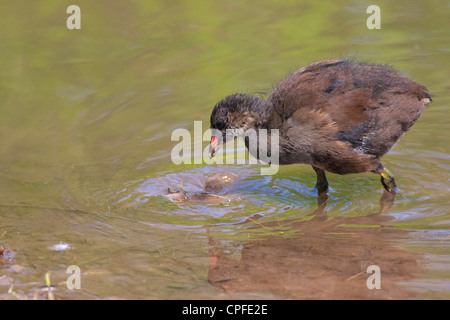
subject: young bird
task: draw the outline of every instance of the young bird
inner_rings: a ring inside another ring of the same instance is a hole
[[[382,184],[387,191],[396,191],[396,184],[393,174],[383,166],[380,160],[415,122],[432,99],[427,89],[423,86],[399,74],[388,66],[341,60],[329,60],[314,63],[298,70],[279,83],[267,100],[258,97],[242,94],[233,94],[218,102],[213,109],[211,116],[211,129],[216,129],[221,134],[212,136],[210,144],[211,156],[215,154],[223,143],[237,132],[242,135],[247,129],[279,129],[279,164],[292,164],[299,163],[311,165],[317,174],[316,188],[323,189],[329,187],[325,171],[343,175],[357,173],[372,172],[380,175]],[[252,156],[258,157],[258,152]]]

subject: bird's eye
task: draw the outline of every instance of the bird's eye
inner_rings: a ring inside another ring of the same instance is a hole
[[[217,129],[221,130],[221,128],[222,130],[225,126],[224,122],[220,121],[215,125],[217,125]]]

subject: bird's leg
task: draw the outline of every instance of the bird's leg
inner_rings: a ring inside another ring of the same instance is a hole
[[[313,166],[314,171],[315,170],[317,177],[317,181],[315,187],[320,191],[324,190],[328,188],[329,184],[327,180],[326,175],[324,170]]]
[[[394,176],[393,175],[390,171],[385,168],[382,169],[384,170],[380,173],[381,177],[381,182],[386,190],[389,192],[394,192],[397,188],[397,187]]]

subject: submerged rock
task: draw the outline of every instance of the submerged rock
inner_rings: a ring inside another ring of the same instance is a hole
[[[235,180],[235,176],[231,174],[227,173],[220,173],[208,178],[206,181],[205,186],[205,190],[208,192],[217,192],[228,186],[234,182]]]
[[[231,199],[225,197],[207,193],[191,193],[185,194],[181,192],[178,192],[166,195],[169,199],[175,202],[184,202],[188,201],[197,202],[218,203],[229,202],[230,200]]]
[[[181,181],[179,185],[173,185],[174,188],[168,187],[168,194],[166,195],[171,201],[178,202],[183,202],[190,201],[195,202],[218,203],[229,202],[230,198],[214,194],[220,191],[234,182],[235,176],[231,174],[225,173],[220,173],[208,178],[205,183],[204,188],[206,192],[189,192],[184,189]]]

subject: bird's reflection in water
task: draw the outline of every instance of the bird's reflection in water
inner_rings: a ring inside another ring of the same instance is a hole
[[[368,216],[350,217],[327,217],[325,210],[328,199],[327,190],[320,190],[318,197],[318,207],[311,215],[311,220],[294,220],[260,224],[255,225],[268,228],[288,224],[299,235],[288,238],[272,236],[242,244],[240,259],[233,256],[215,238],[210,238],[211,250],[208,279],[211,284],[229,293],[258,293],[277,298],[302,299],[395,299],[414,298],[416,294],[400,283],[412,279],[414,275],[422,271],[418,254],[402,249],[400,240],[407,235],[407,231],[396,229],[389,225],[390,216],[381,214],[389,211],[395,199],[395,193],[384,192],[380,202],[381,207],[379,212]],[[371,274],[366,271],[371,264],[379,266],[381,273],[381,289],[369,290],[366,283]]]

